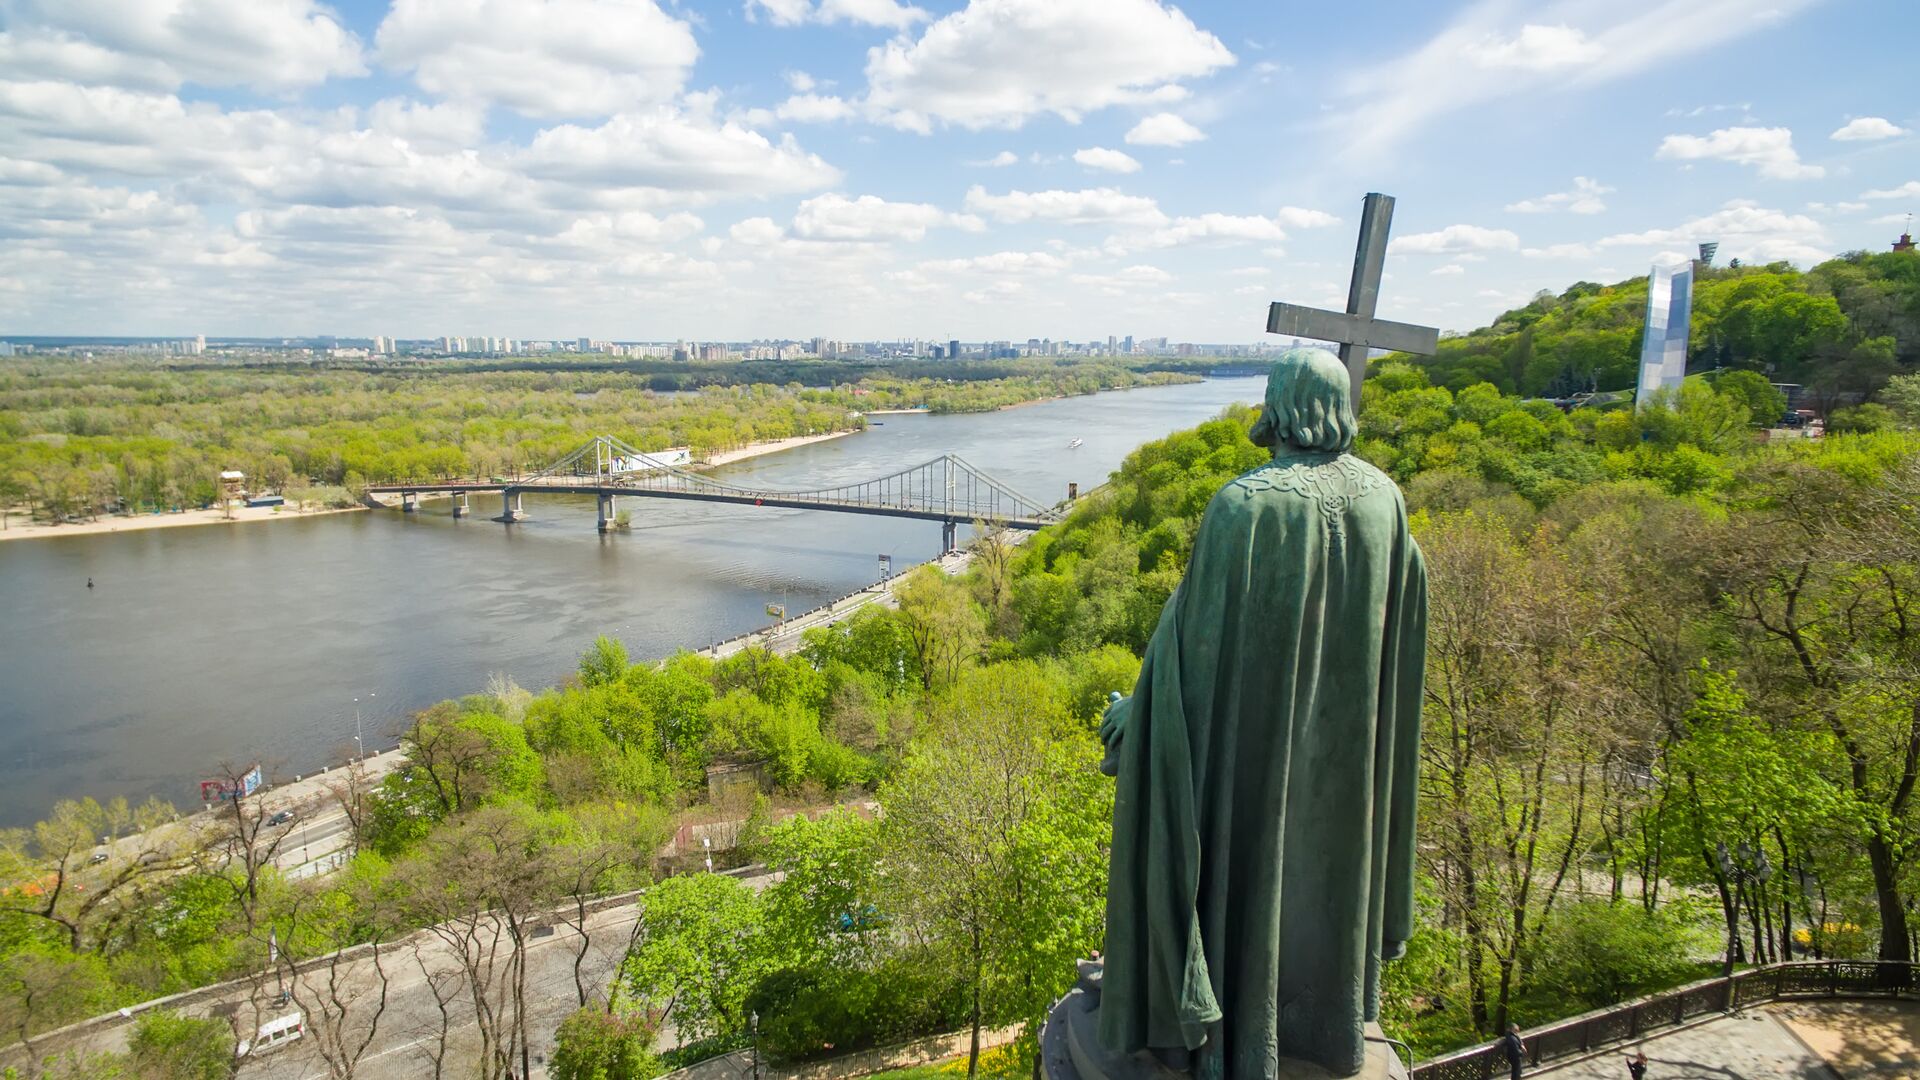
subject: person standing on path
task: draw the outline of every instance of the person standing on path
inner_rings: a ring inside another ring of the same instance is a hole
[[[1644,1080],[1647,1069],[1648,1058],[1642,1049],[1633,1054],[1627,1056],[1627,1065],[1631,1080]]]
[[[1507,1031],[1498,1044],[1509,1065],[1512,1080],[1521,1080],[1526,1047],[1519,1033],[1518,1024],[1510,1024]]]

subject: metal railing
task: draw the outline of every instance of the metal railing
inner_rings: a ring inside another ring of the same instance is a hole
[[[367,491],[383,494],[453,490],[507,490],[526,492],[543,488],[588,489],[615,495],[653,495],[807,508],[905,512],[905,516],[936,516],[955,521],[979,520],[1021,523],[1025,529],[1060,520],[1071,506],[1064,502],[1050,505],[1023,494],[952,453],[874,477],[807,488],[762,488],[724,481],[693,469],[660,461],[617,438],[602,435],[538,472],[497,483],[491,478],[444,478],[432,481],[406,480],[367,484]],[[628,468],[634,462],[651,462],[644,468]]]
[[[1588,1013],[1522,1033],[1530,1069],[1580,1056],[1602,1048],[1652,1036],[1709,1015],[1773,1001],[1813,998],[1903,998],[1920,1000],[1920,983],[1914,964],[1867,961],[1805,961],[1770,965],[1696,983]],[[1509,1066],[1496,1043],[1463,1050],[1419,1063],[1412,1069],[1415,1080],[1487,1080],[1505,1074]]]

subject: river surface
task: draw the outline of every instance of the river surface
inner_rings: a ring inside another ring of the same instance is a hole
[[[565,678],[597,633],[613,634],[639,659],[702,646],[766,625],[770,602],[798,613],[876,581],[880,553],[891,555],[896,573],[939,554],[940,524],[881,517],[645,499],[621,500],[633,518],[630,532],[600,536],[591,497],[527,495],[528,520],[510,527],[497,523],[498,497],[475,497],[472,517],[455,520],[446,501],[427,502],[416,515],[389,511],[0,543],[0,825],[30,824],[61,797],[159,796],[184,807],[197,802],[197,781],[222,763],[262,762],[269,774],[287,779],[344,759],[354,746],[356,704],[367,749],[392,746],[409,710],[482,689],[497,671],[534,690]],[[880,475],[951,452],[1043,503],[1101,483],[1138,444],[1213,417],[1225,404],[1259,399],[1259,378],[1227,378],[1057,400],[988,414],[883,416],[869,431],[723,467],[716,476],[757,485],[803,487]]]

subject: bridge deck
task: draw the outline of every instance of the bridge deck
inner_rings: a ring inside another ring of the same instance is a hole
[[[411,510],[413,497],[429,494],[478,494],[498,492],[512,501],[529,492],[590,495],[601,499],[602,529],[607,528],[611,500],[622,496],[672,499],[895,517],[943,522],[952,542],[952,526],[964,521],[987,520],[1020,530],[1036,530],[1063,518],[1069,503],[1049,504],[1022,494],[951,453],[880,476],[801,489],[774,489],[743,486],[655,458],[614,437],[601,435],[551,466],[529,475],[513,477],[417,479],[368,486],[370,493],[402,494]],[[502,517],[510,521],[517,516],[511,508]]]
[[[449,494],[511,494],[540,493],[657,498],[895,517],[940,522],[990,520],[1004,527],[1026,531],[1038,530],[1057,521],[1028,516],[1000,517],[988,508],[956,504],[948,508],[797,497],[775,494],[735,494],[620,484],[582,483],[542,479],[526,482],[501,483],[469,481],[368,485],[366,491],[376,494],[428,495]]]

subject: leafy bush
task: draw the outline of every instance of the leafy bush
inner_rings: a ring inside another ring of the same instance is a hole
[[[1895,429],[1900,425],[1897,415],[1885,405],[1870,403],[1836,409],[1827,417],[1827,431],[1834,433],[1870,433]]]
[[[1592,1009],[1676,985],[1700,973],[1690,956],[1714,950],[1697,925],[1688,919],[1684,905],[1672,904],[1651,913],[1636,903],[1589,900],[1575,903],[1559,911],[1548,930],[1538,969],[1550,973],[1555,988]]]
[[[748,1007],[760,1017],[758,1033],[760,1051],[775,1061],[797,1061],[853,1051],[958,1026],[967,1012],[963,985],[932,964],[897,958],[872,971],[819,967],[781,970],[763,979],[749,996]]]
[[[138,1080],[225,1080],[233,1074],[234,1064],[232,1036],[226,1024],[217,1019],[184,1017],[164,1010],[156,1010],[141,1015],[130,1041],[128,1074]]]
[[[655,1027],[638,1014],[613,1014],[598,1006],[586,1006],[572,1013],[559,1026],[549,1072],[553,1080],[650,1080],[666,1071],[665,1065],[650,1049],[656,1033]]]
[[[707,1037],[683,1044],[660,1055],[660,1060],[665,1070],[674,1071],[750,1046],[751,1038],[744,1033],[731,1033],[723,1035]]]

